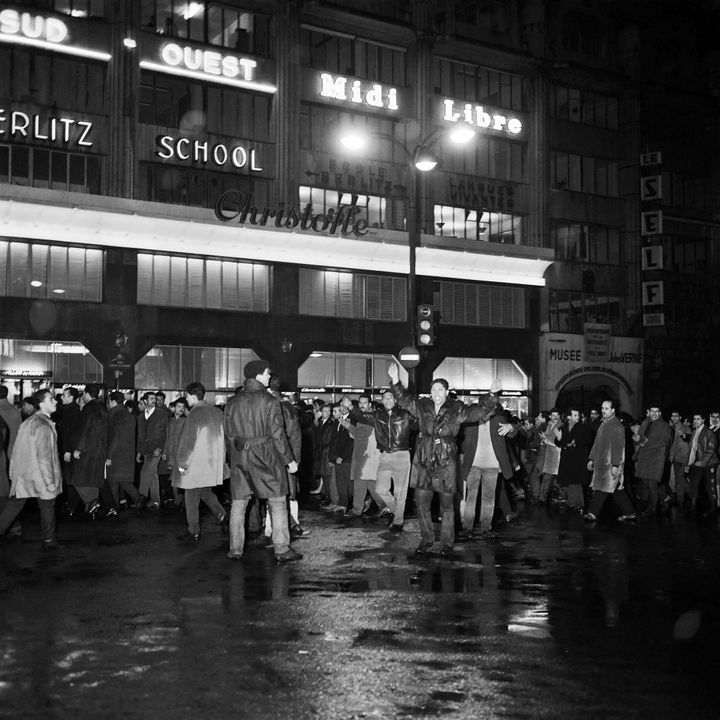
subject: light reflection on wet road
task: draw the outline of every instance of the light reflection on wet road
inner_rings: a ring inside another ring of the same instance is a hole
[[[94,524],[70,523],[59,528],[68,546],[56,559],[40,555],[31,518],[26,543],[0,545],[0,717],[17,718],[481,718],[720,718],[720,557],[717,526],[692,523],[683,519],[625,527],[601,524],[587,529],[578,516],[556,515],[532,508],[517,523],[506,526],[497,541],[457,546],[454,558],[417,558],[412,551],[418,541],[414,520],[399,538],[373,525],[310,512],[305,516],[312,535],[296,543],[306,559],[288,566],[277,566],[266,548],[249,548],[245,564],[231,564],[224,556],[221,535],[211,526],[198,545],[180,545],[174,537],[184,527],[178,514],[128,515]]]

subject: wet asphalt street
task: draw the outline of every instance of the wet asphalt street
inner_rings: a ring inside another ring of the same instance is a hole
[[[58,534],[67,547],[51,557],[40,551],[38,518],[26,512],[24,542],[0,544],[0,718],[264,718],[579,718],[583,720],[623,718],[720,718],[720,546],[717,521],[692,521],[679,517],[621,527],[610,521],[587,528],[578,515],[527,507],[519,519],[501,528],[497,540],[457,545],[454,558],[416,558],[417,522],[411,518],[400,536],[389,534],[381,524],[350,520],[318,510],[303,513],[309,536],[294,543],[305,559],[279,567],[266,547],[249,547],[242,565],[226,560],[224,539],[207,514],[203,518],[205,532],[199,544],[183,545],[175,537],[184,530],[183,514],[169,510],[122,513],[118,519],[60,523]]]

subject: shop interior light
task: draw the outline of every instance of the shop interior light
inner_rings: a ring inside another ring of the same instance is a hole
[[[185,20],[189,20],[200,13],[204,10],[204,4],[197,2],[190,2],[184,12],[183,16]]]
[[[40,287],[44,284],[42,282],[37,280],[34,280],[29,284],[33,287]]]
[[[128,37],[124,38],[123,43],[126,48],[133,49],[137,47],[137,43],[135,39],[133,38]]]
[[[65,294],[66,292],[66,290],[62,288],[56,288],[52,290],[53,293],[58,294]]]

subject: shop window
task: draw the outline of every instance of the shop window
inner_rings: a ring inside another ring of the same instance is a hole
[[[191,382],[201,382],[207,390],[206,401],[211,404],[226,401],[243,382],[243,369],[246,363],[259,358],[253,350],[248,348],[198,347],[175,345],[156,345],[140,360],[135,364],[135,384],[139,394],[145,391],[163,389],[169,396],[172,392],[179,393]]]
[[[482,242],[491,242],[509,244],[522,244],[523,236],[523,217],[512,213],[493,212],[439,205],[434,205],[435,235],[443,237],[453,237]],[[500,199],[503,203],[512,202],[511,197],[505,196]]]
[[[355,215],[355,219],[364,219],[370,228],[383,228],[388,227],[387,214],[388,201],[383,197],[324,189],[305,186],[299,186],[299,200],[300,208],[304,209],[308,203],[312,205],[313,212],[325,214],[331,209],[337,210],[340,205],[358,207],[359,213]]]
[[[269,312],[270,266],[261,264],[178,256],[155,255],[139,253],[137,257],[138,268],[137,289],[137,304],[179,307],[190,307],[250,312]]]
[[[313,351],[308,358],[298,369],[298,386],[303,394],[324,397],[329,400],[337,400],[341,395],[359,393],[365,390],[378,391],[389,386],[390,381],[387,372],[388,365],[397,360],[391,355]],[[407,371],[400,366],[400,380],[407,387]]]
[[[97,249],[37,244],[0,240],[0,295],[5,296],[48,299],[59,301],[76,300],[91,302],[101,302],[104,252]]]
[[[299,272],[299,312],[303,314],[330,317],[340,317],[384,321],[405,321],[407,317],[407,282],[405,277],[380,276],[336,271],[301,268]]]
[[[495,138],[483,137],[482,141],[472,143],[466,146],[453,143],[449,140],[439,139],[439,156],[443,158],[443,168],[449,172],[507,181],[526,182],[526,159],[527,149],[524,143]]]
[[[2,368],[2,384],[8,387],[11,392],[8,399],[13,402],[12,394],[23,398],[41,387],[84,384],[103,381],[103,367],[84,345],[78,342],[57,340],[37,341],[0,338],[0,368]]]

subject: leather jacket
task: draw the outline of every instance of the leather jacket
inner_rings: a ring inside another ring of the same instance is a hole
[[[406,451],[410,449],[410,436],[412,417],[407,411],[394,406],[389,413],[385,408],[365,413],[355,408],[350,411],[350,417],[357,422],[374,427],[377,447],[382,452],[389,452]]]

